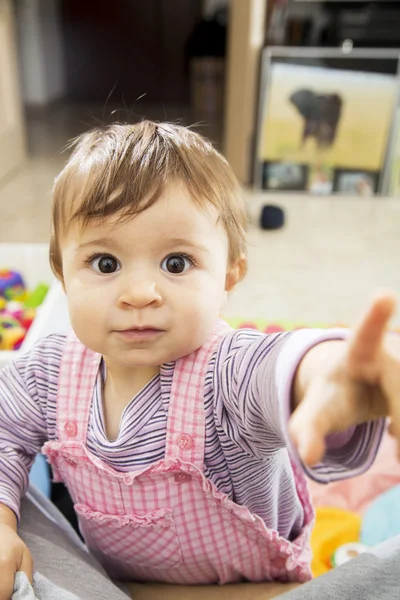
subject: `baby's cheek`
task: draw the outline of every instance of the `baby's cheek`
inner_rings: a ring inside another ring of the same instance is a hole
[[[99,314],[98,307],[86,299],[83,299],[79,301],[69,301],[69,311],[72,327],[78,337],[85,345],[89,345],[88,341],[94,338],[98,333],[101,319]]]
[[[197,345],[202,345],[214,329],[216,321],[220,315],[220,309],[218,299],[210,294],[207,295],[192,303],[190,312],[187,316],[187,322],[188,326],[187,330],[188,334]]]

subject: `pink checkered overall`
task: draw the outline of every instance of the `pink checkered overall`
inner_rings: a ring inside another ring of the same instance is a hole
[[[203,474],[205,434],[204,389],[205,377],[210,360],[228,328],[221,320],[205,346],[177,361],[170,390],[165,459],[137,471],[119,473],[88,451],[86,440],[91,402],[101,357],[85,348],[73,334],[68,338],[61,366],[57,412],[58,441],[47,442],[43,450],[52,465],[56,482],[61,480],[66,484],[73,499],[82,534],[90,550],[99,560],[111,576],[117,579],[185,584],[204,584],[248,581],[305,581],[311,579],[309,540],[313,515],[303,473],[293,465],[298,494],[305,510],[305,525],[300,536],[292,542],[282,538],[277,531],[269,530],[262,519],[244,506],[237,505],[215,487]]]

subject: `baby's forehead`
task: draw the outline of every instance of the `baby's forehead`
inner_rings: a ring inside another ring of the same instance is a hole
[[[85,246],[99,242],[110,245],[114,243],[120,246],[150,246],[155,248],[170,244],[186,244],[194,246],[206,246],[208,241],[212,238],[220,238],[224,240],[227,236],[225,229],[222,224],[218,210],[210,202],[203,206],[181,194],[172,193],[164,195],[150,206],[133,215],[122,213],[111,215],[106,218],[95,218],[84,222],[81,220],[72,225],[66,237],[75,246]]]
[[[133,215],[128,212],[117,213],[104,220],[105,227],[116,228],[129,224],[133,227],[140,227],[144,225],[149,229],[158,228],[160,232],[183,228],[187,230],[202,229],[206,231],[213,227],[217,226],[220,216],[220,211],[209,200],[201,198],[195,199],[183,188],[179,186],[168,186],[159,198],[147,206],[145,201],[137,207]]]

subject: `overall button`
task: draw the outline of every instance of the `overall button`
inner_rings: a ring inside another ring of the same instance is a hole
[[[176,473],[174,476],[174,482],[179,484],[182,483],[189,482],[192,478],[193,477],[189,474],[185,473]]]
[[[64,426],[64,430],[68,437],[76,437],[78,429],[75,421],[67,421]]]
[[[177,437],[176,442],[178,447],[184,450],[189,450],[192,448],[194,444],[192,436],[186,433],[182,433]]]

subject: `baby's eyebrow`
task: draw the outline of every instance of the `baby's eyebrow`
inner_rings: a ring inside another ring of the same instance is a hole
[[[160,240],[162,246],[169,248],[179,246],[184,246],[189,247],[202,252],[208,252],[207,248],[203,245],[196,242],[195,241],[180,237],[168,237],[168,238]],[[82,243],[77,246],[76,251],[79,251],[83,249],[88,248],[92,246],[101,246],[106,248],[110,250],[118,250],[118,242],[107,237],[102,237]]]
[[[96,245],[99,246],[103,246],[111,248],[111,247],[115,247],[115,242],[113,242],[110,238],[102,237],[104,238],[100,238],[79,244],[77,248],[77,250],[83,249],[92,246]]]
[[[169,246],[185,246],[202,251],[207,252],[207,248],[201,244],[195,242],[184,238],[176,237],[171,237],[173,238],[168,238],[165,240],[165,244]]]

